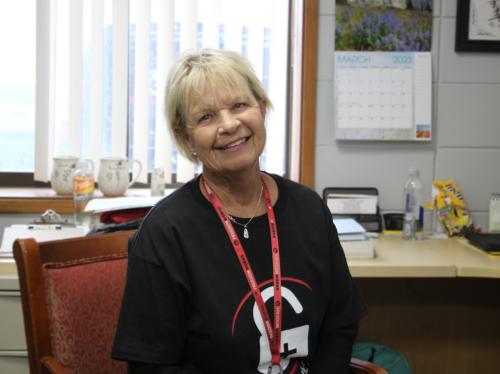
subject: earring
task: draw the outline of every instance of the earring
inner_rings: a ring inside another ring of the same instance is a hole
[[[194,151],[191,152],[191,153],[193,157],[197,157],[198,156],[196,152]]]

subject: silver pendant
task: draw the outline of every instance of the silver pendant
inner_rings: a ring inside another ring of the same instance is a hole
[[[281,365],[270,365],[268,369],[267,374],[272,374],[273,372],[273,367],[275,367],[279,368],[279,371],[276,373],[283,374],[283,367],[282,369]]]
[[[243,235],[245,239],[249,239],[249,233],[246,227],[244,229]]]

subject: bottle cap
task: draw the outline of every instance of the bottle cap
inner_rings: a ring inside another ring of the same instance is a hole
[[[409,169],[409,175],[412,176],[418,176],[420,175],[419,170],[417,167],[413,166],[412,165]]]
[[[90,171],[91,169],[91,167],[89,163],[87,162],[82,161],[78,163],[78,169],[80,169],[82,171]]]

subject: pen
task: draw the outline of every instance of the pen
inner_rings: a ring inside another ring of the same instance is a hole
[[[62,229],[61,225],[57,224],[47,224],[43,225],[28,225],[28,229],[31,230],[60,230]]]

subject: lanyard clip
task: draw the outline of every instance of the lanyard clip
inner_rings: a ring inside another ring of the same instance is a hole
[[[283,374],[283,367],[282,369],[281,365],[277,364],[273,364],[271,365],[270,365],[268,369],[267,374],[272,374],[273,372],[273,368],[275,367],[279,368],[279,371],[274,373],[279,374],[277,373],[282,374]]]

